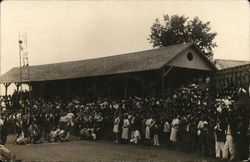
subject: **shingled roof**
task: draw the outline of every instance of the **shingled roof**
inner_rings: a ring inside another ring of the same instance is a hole
[[[161,68],[178,55],[178,54],[191,47],[191,46],[198,48],[191,43],[182,44],[176,45],[160,48],[126,54],[112,56],[99,58],[59,63],[42,65],[30,66],[30,82],[56,80],[78,78],[96,76],[117,74],[144,71],[159,69]],[[20,67],[15,67],[0,77],[0,83],[11,83],[20,82]],[[22,67],[23,82],[28,82],[28,74],[27,67]]]

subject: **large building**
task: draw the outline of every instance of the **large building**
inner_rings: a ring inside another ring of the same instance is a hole
[[[187,43],[155,49],[113,56],[84,60],[34,66],[18,68],[17,66],[1,76],[0,83],[4,84],[7,92],[8,86],[13,83],[19,88],[21,82],[30,85],[32,90],[32,95],[49,97],[61,95],[69,97],[77,95],[118,95],[126,97],[132,95],[139,95],[160,94],[171,90],[171,88],[187,82],[191,81],[195,78],[202,77],[204,78],[209,75],[212,75],[217,69],[211,61],[207,59],[197,47],[191,43]]]

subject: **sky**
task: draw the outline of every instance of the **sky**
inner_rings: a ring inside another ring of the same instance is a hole
[[[218,33],[215,40],[218,46],[214,50],[214,59],[250,60],[250,27],[250,19],[249,2],[246,0],[231,0],[222,1],[195,0],[189,1],[185,0],[173,1],[149,1],[151,0],[129,1],[69,1],[65,0],[49,1],[19,1],[9,0],[1,2],[1,43],[1,74],[3,74],[12,68],[19,66],[18,43],[18,34],[26,32],[27,36],[29,59],[30,65],[35,65],[78,60],[101,57],[138,51],[152,49],[152,46],[147,39],[150,33],[150,28],[156,18],[162,19],[163,14],[173,15],[175,14],[184,15],[190,18],[197,16],[205,22],[210,20],[212,31]]]

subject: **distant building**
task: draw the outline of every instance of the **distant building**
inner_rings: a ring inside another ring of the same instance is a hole
[[[246,61],[234,60],[218,59],[215,59],[214,61],[215,65],[219,71],[220,70],[221,70],[229,68],[243,65],[250,64],[250,61]]]
[[[247,64],[247,61],[232,61],[232,64],[227,64],[227,66],[232,66],[230,67],[224,68],[220,70],[217,71],[214,76],[216,83],[217,88],[229,87],[233,87],[244,88],[250,93],[250,62],[249,60]],[[241,62],[241,65],[236,66],[237,62],[239,65]],[[228,63],[231,61],[224,61]],[[226,67],[225,65],[224,67]],[[234,63],[236,64],[233,64]]]

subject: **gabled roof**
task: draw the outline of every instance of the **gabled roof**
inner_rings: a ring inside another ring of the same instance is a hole
[[[228,68],[239,66],[243,65],[250,64],[250,61],[246,61],[234,60],[218,59],[215,59],[214,62],[215,62],[215,66],[220,70],[222,70]]]
[[[96,76],[117,74],[135,72],[152,70],[159,69],[166,65],[167,63],[185,50],[189,48],[198,48],[191,43],[182,44],[176,45],[155,49],[113,56],[91,59],[59,63],[42,65],[30,66],[30,82],[56,80],[78,78]],[[11,83],[20,82],[20,67],[15,67],[0,77],[0,83]],[[22,70],[22,82],[28,82],[28,68],[24,67]],[[215,68],[213,64],[207,60],[211,66],[211,69]],[[201,52],[202,57],[206,58]]]

